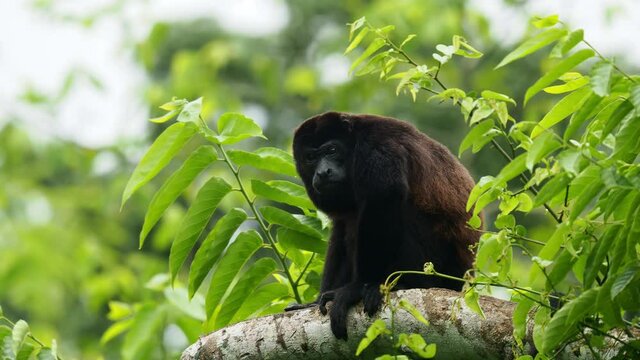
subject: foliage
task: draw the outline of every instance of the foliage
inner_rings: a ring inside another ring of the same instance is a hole
[[[383,319],[374,320],[367,330],[365,337],[361,339],[356,351],[356,356],[360,355],[372,342],[381,337],[388,340],[399,354],[383,354],[376,357],[376,360],[405,359],[409,359],[415,357],[427,359],[436,357],[436,344],[428,344],[420,334],[416,333],[397,333],[395,327],[396,319],[396,315],[399,310],[403,310],[410,314],[413,318],[427,326],[430,324],[419,311],[409,302],[405,299],[400,299],[395,302],[390,301],[391,292],[398,282],[403,274],[410,273],[406,271],[393,272],[388,276],[384,284],[381,285],[380,290],[384,297],[384,305],[389,308],[390,314],[390,329]],[[412,272],[415,273],[424,274],[419,272]]]
[[[32,333],[27,322],[23,320],[19,320],[15,323],[5,317],[0,306],[0,350],[3,360],[20,360],[34,358],[41,360],[61,360],[57,353],[57,345],[55,340],[53,340],[51,346],[47,346],[40,340],[35,337]]]
[[[478,229],[481,225],[480,211],[496,202],[500,211],[493,224],[496,231],[485,231],[478,246],[474,272],[461,281],[466,281],[464,298],[470,308],[482,315],[476,288],[491,292],[492,286],[509,289],[518,306],[513,318],[515,339],[522,345],[528,311],[535,310],[533,339],[540,353],[535,358],[552,358],[569,345],[586,346],[596,358],[614,342],[621,343],[623,351],[640,353],[640,344],[611,335],[611,329],[620,329],[627,333],[638,326],[638,319],[631,320],[629,316],[639,310],[638,303],[640,280],[638,276],[640,207],[640,166],[638,162],[640,130],[640,76],[630,76],[617,67],[613,61],[600,55],[583,37],[583,30],[571,31],[554,16],[533,21],[538,31],[505,57],[495,68],[500,68],[553,44],[548,71],[526,90],[524,99],[525,109],[531,99],[542,91],[562,95],[539,121],[519,121],[510,115],[509,107],[517,104],[510,96],[487,90],[476,93],[445,86],[438,76],[440,70],[454,55],[477,59],[481,54],[459,36],[454,37],[451,45],[438,45],[433,56],[438,64],[431,66],[415,62],[402,47],[416,36],[410,34],[399,46],[389,38],[392,26],[374,28],[363,17],[351,24],[352,40],[346,51],[351,51],[367,39],[370,43],[352,65],[357,75],[375,73],[385,80],[399,79],[396,92],[409,92],[414,100],[424,90],[442,101],[450,99],[458,105],[470,130],[460,146],[460,154],[470,147],[475,153],[489,144],[504,157],[505,164],[496,176],[484,176],[471,192],[467,207],[474,214],[468,224]],[[556,222],[555,232],[545,241],[529,238],[525,227],[517,220],[528,213],[543,211]],[[519,249],[530,261],[528,278],[520,279],[512,276],[514,249]],[[575,67],[590,59],[597,61],[580,72]],[[453,278],[430,268],[425,274]],[[559,311],[554,311],[553,303],[560,303]],[[516,355],[524,349],[514,349]]]
[[[321,254],[326,251],[327,221],[320,217],[301,186],[285,178],[292,178],[294,165],[290,154],[274,148],[261,148],[253,152],[227,149],[227,145],[233,145],[251,138],[264,138],[261,128],[252,120],[238,113],[225,113],[218,118],[216,130],[211,129],[201,116],[202,98],[191,102],[176,99],[162,106],[169,113],[151,121],[163,123],[177,116],[177,121],[162,132],[140,161],[128,182],[123,197],[123,204],[138,189],[163,169],[187,142],[196,136],[212,145],[200,145],[165,182],[151,200],[140,236],[141,248],[149,231],[173,201],[195,180],[203,183],[177,230],[169,255],[170,284],[174,284],[186,260],[194,252],[187,277],[188,287],[188,306],[210,273],[202,312],[206,330],[214,330],[255,315],[281,311],[288,302],[294,300],[300,303],[314,299],[318,292],[319,276],[322,266]],[[282,176],[282,180],[263,181],[243,178],[240,171],[250,166],[265,169]],[[234,207],[218,218],[213,227],[207,226],[220,204],[233,193],[242,195],[230,200]],[[217,176],[205,170],[216,162],[224,164],[227,173]],[[297,214],[267,204],[277,203],[289,210],[298,208]],[[134,319],[130,326],[135,327],[138,321]]]

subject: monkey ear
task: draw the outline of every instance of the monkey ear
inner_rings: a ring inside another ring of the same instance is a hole
[[[352,131],[353,121],[352,117],[348,114],[340,114],[340,118],[339,116],[341,126],[348,132],[350,133]]]

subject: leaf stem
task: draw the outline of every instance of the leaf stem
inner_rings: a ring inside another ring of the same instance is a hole
[[[611,64],[616,71],[617,71],[632,82],[634,83],[638,83],[638,82],[625,72],[618,67],[613,61],[608,58],[604,56],[594,47],[586,40],[582,39],[583,43],[588,46],[591,50],[593,50],[599,58]]]
[[[239,189],[249,206],[255,218],[278,260],[282,267],[283,271],[290,283],[295,299],[299,304],[303,301],[299,294],[297,287],[297,283],[293,278],[286,264],[285,259],[281,253],[277,250],[275,240],[269,231],[269,227],[257,209],[254,200],[250,199],[241,179],[239,175],[239,171],[230,160],[222,145],[215,144],[222,155],[224,161],[233,174],[238,184]]]

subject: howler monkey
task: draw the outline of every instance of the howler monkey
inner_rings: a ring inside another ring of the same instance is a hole
[[[297,169],[311,199],[319,209],[329,215],[333,223],[319,297],[316,302],[323,314],[328,313],[325,306],[328,301],[334,301],[330,312],[331,328],[337,338],[347,339],[346,321],[348,309],[362,299],[366,313],[372,315],[379,309],[382,299],[379,287],[390,273],[400,270],[422,270],[425,262],[432,262],[438,272],[460,277],[472,266],[473,255],[469,247],[477,242],[480,233],[467,227],[466,201],[474,183],[468,172],[446,147],[425,135],[408,123],[391,118],[373,115],[358,115],[335,112],[329,112],[307,119],[294,132],[293,151]],[[420,288],[439,287],[460,290],[462,283],[433,276],[405,275],[399,281],[398,288]]]

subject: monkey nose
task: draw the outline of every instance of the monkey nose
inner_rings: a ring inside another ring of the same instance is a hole
[[[319,170],[317,172],[317,176],[321,178],[321,179],[325,179],[329,178],[332,174],[332,170],[329,168],[321,170]]]

